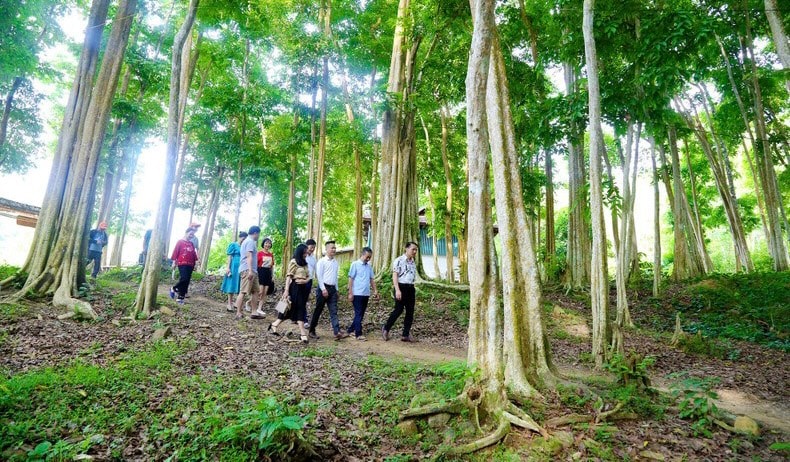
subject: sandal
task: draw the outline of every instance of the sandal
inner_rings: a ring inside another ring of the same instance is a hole
[[[271,334],[271,335],[280,336],[280,335],[277,331],[275,326],[273,326],[273,323],[270,323],[267,329],[267,332]]]
[[[308,336],[304,335],[300,335],[301,341],[302,344],[307,344],[309,343]]]

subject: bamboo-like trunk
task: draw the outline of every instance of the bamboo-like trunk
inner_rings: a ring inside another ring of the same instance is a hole
[[[330,83],[329,76],[329,58],[326,53],[323,57],[323,72],[321,88],[321,94],[322,96],[319,129],[319,140],[315,190],[314,216],[314,228],[311,236],[319,242],[323,242],[323,199],[325,176],[327,129],[328,89]],[[331,39],[331,0],[321,0],[322,10],[320,21],[323,27],[323,36],[328,43]],[[317,245],[315,251],[316,258],[320,258],[322,254],[323,246]]]
[[[363,213],[362,168],[361,155],[356,141],[352,141],[352,147],[355,170],[355,216],[354,239],[354,256],[360,256],[363,245]],[[348,87],[346,71],[345,66],[341,72],[342,82],[342,89],[344,96],[347,119],[350,125],[354,128],[355,119]]]
[[[636,174],[638,170],[638,141],[641,134],[641,123],[639,123],[635,133],[633,121],[627,123],[626,147],[622,159],[622,179],[623,183],[622,190],[623,201],[622,206],[622,219],[619,229],[614,229],[612,233],[619,233],[621,244],[617,252],[616,282],[617,296],[617,310],[615,323],[620,334],[624,328],[632,328],[633,324],[628,304],[627,284],[631,267],[631,252],[634,246],[632,233],[636,182]],[[613,350],[622,354],[624,350],[621,336],[615,336]]]
[[[313,76],[313,85],[311,101],[310,122],[310,129],[311,133],[309,165],[308,180],[307,215],[307,238],[312,238],[314,235],[314,213],[315,191],[315,175],[316,153],[316,140],[317,136],[316,121],[316,110],[318,87],[317,69]]]
[[[283,259],[281,267],[282,274],[284,275],[291,257],[294,244],[294,218],[296,211],[296,199],[297,157],[297,152],[294,148],[289,157],[290,163],[290,175],[289,188],[288,205],[286,223],[285,241],[283,247],[282,257]],[[299,122],[298,113],[294,108],[293,129],[294,133],[297,131]]]
[[[549,148],[545,153],[546,196],[545,198],[546,204],[545,212],[546,216],[545,229],[546,229],[545,236],[545,267],[546,269],[544,273],[547,278],[553,277],[555,274],[554,270],[556,254],[556,239],[555,235],[554,202],[553,167],[551,150]]]
[[[139,289],[133,309],[133,317],[140,313],[146,316],[150,314],[151,310],[157,307],[157,294],[162,263],[162,257],[165,253],[164,243],[167,237],[165,234],[168,228],[167,220],[169,212],[179,144],[183,127],[183,118],[179,116],[182,104],[181,97],[185,92],[181,89],[188,84],[188,78],[182,72],[182,58],[184,53],[190,51],[185,46],[191,33],[195,20],[199,0],[190,0],[185,19],[174,39],[172,56],[168,115],[167,148],[165,167],[159,205]]]

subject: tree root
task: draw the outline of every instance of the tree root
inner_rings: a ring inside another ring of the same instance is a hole
[[[442,413],[453,414],[458,414],[468,407],[464,404],[463,394],[447,402],[440,402],[409,409],[405,410],[400,413],[400,420],[405,420],[411,418],[423,417]]]
[[[76,299],[70,296],[63,294],[61,290],[58,290],[54,293],[52,302],[54,307],[63,307],[75,313],[77,317],[94,320],[98,319],[98,316],[89,303],[81,300]]]
[[[417,284],[429,287],[440,289],[445,289],[459,291],[469,291],[469,285],[467,284],[445,283],[432,280],[424,279],[417,280]]]
[[[598,413],[595,417],[594,423],[599,423],[605,420],[611,416],[619,412],[623,407],[626,404],[627,400],[623,401],[619,401],[614,408],[606,412]]]
[[[528,414],[513,403],[511,402],[506,406],[505,417],[514,425],[540,433],[544,438],[548,437],[548,432],[542,427]],[[512,419],[506,417],[511,415]]]
[[[500,418],[499,423],[495,431],[479,439],[469,443],[454,447],[447,451],[447,454],[454,455],[462,455],[472,453],[495,444],[502,440],[509,432],[511,428],[509,421],[504,418]]]

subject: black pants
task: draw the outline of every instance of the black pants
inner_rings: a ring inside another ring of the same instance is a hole
[[[337,287],[332,285],[325,284],[328,296],[324,297],[320,288],[316,288],[316,303],[314,311],[310,321],[310,332],[315,332],[319,320],[325,306],[328,305],[330,314],[330,321],[335,335],[339,334],[339,322],[337,310],[338,296]]]
[[[187,265],[178,265],[179,275],[179,280],[177,284],[173,286],[173,290],[178,293],[178,299],[183,300],[187,293],[194,267]]]
[[[401,292],[401,300],[395,299],[395,306],[384,327],[385,331],[391,331],[392,328],[397,320],[405,309],[406,312],[404,320],[403,332],[402,337],[409,337],[410,330],[413,322],[415,302],[415,288],[413,284],[398,284]]]
[[[96,278],[96,277],[99,272],[101,268],[101,263],[102,251],[89,251],[88,254],[89,263],[93,261],[93,266],[91,276],[92,278]]]

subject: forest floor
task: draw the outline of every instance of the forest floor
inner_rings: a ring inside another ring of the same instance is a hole
[[[102,319],[93,323],[59,319],[46,304],[0,305],[0,460],[62,459],[101,460],[259,460],[267,454],[273,459],[420,461],[455,443],[468,429],[460,419],[433,426],[421,421],[413,430],[398,428],[398,412],[408,407],[415,395],[450,398],[461,390],[468,373],[465,367],[468,293],[419,287],[414,332],[420,343],[401,343],[397,324],[390,341],[382,341],[379,329],[391,309],[391,299],[372,300],[363,326],[368,341],[333,340],[327,313],[319,325],[319,340],[301,345],[296,327],[284,322],[279,331],[293,330],[295,337],[266,335],[275,298],[269,297],[266,319],[235,321],[218,291],[218,278],[208,276],[193,282],[186,305],[178,306],[167,297],[167,284],[159,289],[164,310],[147,320],[132,321],[124,314],[135,294],[134,274],[121,271],[103,276],[88,295]],[[547,290],[545,309],[554,362],[562,374],[580,385],[551,390],[523,407],[560,440],[547,441],[533,433],[513,431],[500,446],[468,458],[472,460],[787,460],[790,455],[790,369],[784,323],[771,326],[772,331],[752,341],[693,336],[680,348],[669,347],[675,312],[680,310],[692,331],[716,328],[705,314],[718,300],[699,302],[700,293],[670,286],[662,300],[640,295],[632,309],[638,329],[626,333],[626,349],[655,360],[646,371],[658,393],[646,394],[618,385],[614,374],[592,370],[590,362],[589,318],[584,295]],[[612,423],[552,425],[552,419],[570,414],[594,414],[598,397],[609,407],[625,398],[628,419]],[[710,423],[710,417],[729,414],[749,416],[760,424],[760,436],[733,433]],[[343,328],[352,320],[350,302],[341,297],[340,318]],[[714,278],[695,284],[706,290],[725,284]],[[170,328],[164,341],[152,340],[155,331]],[[780,301],[778,316],[790,309]],[[709,413],[711,401],[722,411]],[[704,396],[716,392],[715,402]]]

